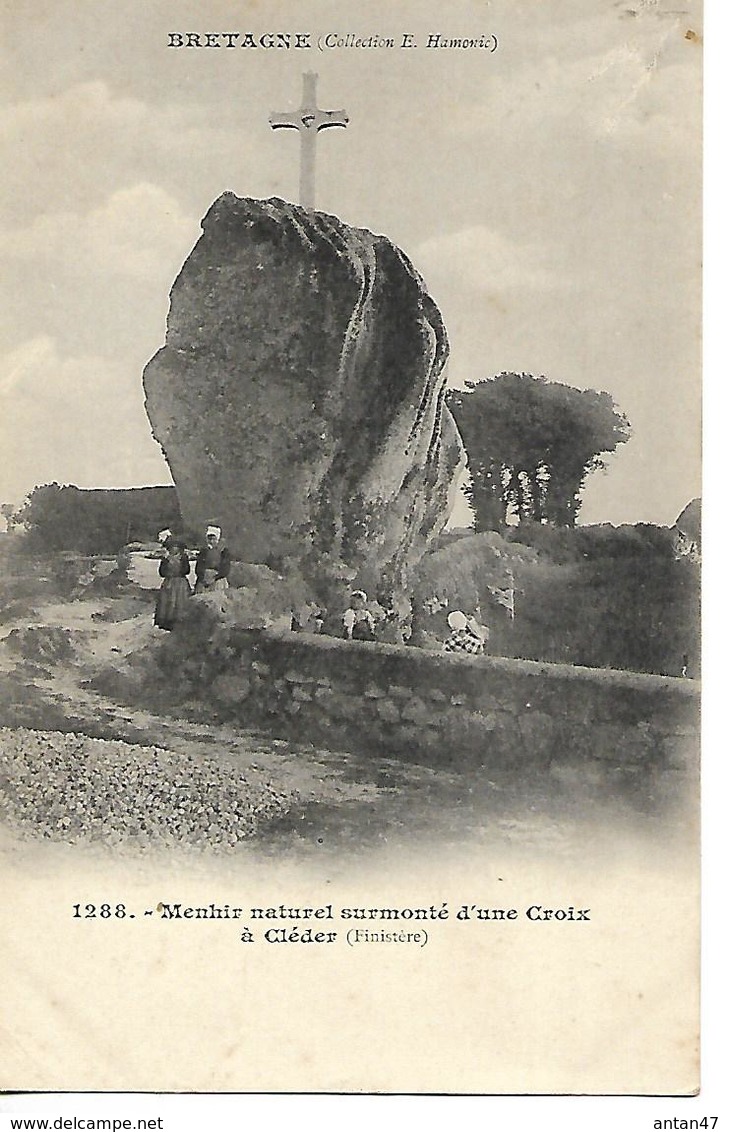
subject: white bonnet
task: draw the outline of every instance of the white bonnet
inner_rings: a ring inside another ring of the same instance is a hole
[[[448,616],[448,623],[451,629],[456,630],[464,629],[467,625],[468,621],[464,613],[460,610],[453,610]]]

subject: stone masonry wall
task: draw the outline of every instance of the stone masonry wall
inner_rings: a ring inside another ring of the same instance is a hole
[[[493,657],[477,657],[428,652],[406,646],[344,641],[329,637],[270,630],[245,630],[229,627],[207,649],[197,673],[220,716],[286,736],[360,752],[369,749],[454,768],[465,763],[506,768],[600,766],[601,771],[677,771],[694,775],[698,761],[699,721],[699,685],[690,680]]]

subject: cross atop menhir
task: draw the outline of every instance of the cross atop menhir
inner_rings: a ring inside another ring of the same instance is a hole
[[[273,113],[268,120],[272,129],[290,128],[299,130],[301,142],[300,175],[300,205],[313,209],[315,205],[315,163],[316,137],[319,130],[331,127],[346,127],[349,120],[345,111],[324,111],[317,107],[316,87],[318,75],[309,71],[303,75],[302,106],[294,113]]]

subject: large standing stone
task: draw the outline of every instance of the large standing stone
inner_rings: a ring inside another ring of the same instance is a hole
[[[186,525],[198,529],[211,520],[220,522],[234,554],[247,561],[263,562],[289,557],[310,561],[326,556],[397,590],[448,518],[463,460],[461,440],[444,400],[447,335],[439,312],[407,257],[387,239],[277,199],[254,200],[225,193],[212,206],[202,223],[203,232],[171,289],[166,344],[145,367],[146,412],[172,471]]]

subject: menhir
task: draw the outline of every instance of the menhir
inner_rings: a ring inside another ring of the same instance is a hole
[[[305,574],[323,561],[338,563],[352,580],[391,594],[407,589],[409,573],[449,518],[464,460],[460,438],[444,399],[448,345],[444,323],[422,280],[403,252],[387,239],[277,199],[254,200],[225,193],[212,206],[202,223],[202,234],[171,289],[166,343],[144,368],[146,407],[155,437],[161,445],[174,478],[186,527],[199,529],[212,519],[221,523],[233,554],[244,561],[276,563],[295,558]]]

